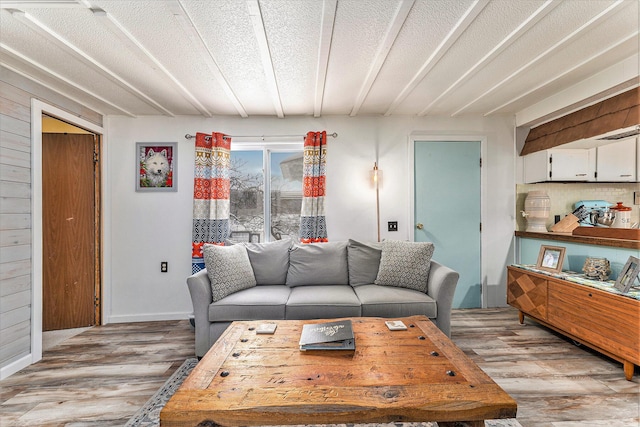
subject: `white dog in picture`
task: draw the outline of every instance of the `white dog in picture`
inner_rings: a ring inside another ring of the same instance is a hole
[[[150,149],[147,154],[145,161],[146,178],[148,179],[150,186],[157,187],[161,187],[166,185],[166,181],[170,170],[169,162],[167,156],[167,150],[165,149],[157,153],[152,149]]]

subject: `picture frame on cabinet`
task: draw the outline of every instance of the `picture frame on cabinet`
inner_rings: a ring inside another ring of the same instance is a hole
[[[566,249],[565,247],[541,245],[536,266],[539,269],[557,273],[561,273]]]
[[[148,143],[136,142],[136,192],[177,192],[177,142],[168,142]]]
[[[627,293],[630,289],[635,281],[635,280],[639,278],[640,270],[640,259],[630,255],[627,261],[619,274],[614,287],[623,293]]]

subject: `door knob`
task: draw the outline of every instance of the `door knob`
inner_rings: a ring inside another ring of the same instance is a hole
[[[416,226],[417,229],[422,230],[424,227],[425,226],[421,223],[417,223]]]

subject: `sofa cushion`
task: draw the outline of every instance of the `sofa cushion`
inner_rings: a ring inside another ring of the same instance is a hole
[[[398,317],[403,317],[415,315],[425,315],[430,318],[437,318],[437,304],[435,300],[426,294],[420,291],[398,287],[382,286],[371,284],[356,287],[354,290],[362,305],[362,316],[391,318]]]
[[[356,286],[367,284],[373,284],[377,276],[379,268],[381,255],[382,243],[363,243],[355,240],[349,239],[347,248],[348,260],[348,265],[349,285]]]
[[[212,294],[212,301],[217,301],[231,294],[241,290],[256,286],[256,282],[252,268],[249,259],[246,248],[240,245],[228,246],[220,246],[209,244],[205,244],[203,250],[204,261],[211,284]]]
[[[286,319],[315,319],[349,317],[357,317],[361,316],[360,302],[357,297],[352,287],[348,285],[320,285],[318,286],[303,286],[292,288],[286,308]]]
[[[310,285],[345,285],[349,284],[348,277],[347,254],[347,241],[342,242],[315,243],[309,244],[294,244],[290,249],[290,254],[289,269],[287,275],[286,284],[291,287]]]
[[[380,265],[377,277],[374,283],[378,285],[402,287],[416,290],[426,292],[430,266],[430,262],[434,251],[434,245],[430,242],[419,242],[397,241],[388,240],[383,242],[381,256]]]
[[[216,302],[210,303],[208,314],[210,322],[217,322],[241,320],[280,320],[285,319],[285,306],[290,294],[290,288],[283,284],[279,285],[271,285],[257,286],[234,293]]]
[[[280,241],[261,243],[241,243],[246,247],[250,262],[256,279],[257,285],[281,285],[285,284],[289,265],[289,249],[291,245],[291,240],[280,240]]]

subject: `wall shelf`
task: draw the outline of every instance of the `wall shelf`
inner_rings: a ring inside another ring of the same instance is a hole
[[[515,236],[517,237],[538,239],[558,241],[603,246],[640,250],[640,241],[634,240],[617,239],[585,236],[575,236],[569,233],[543,233],[537,232],[515,231]]]

